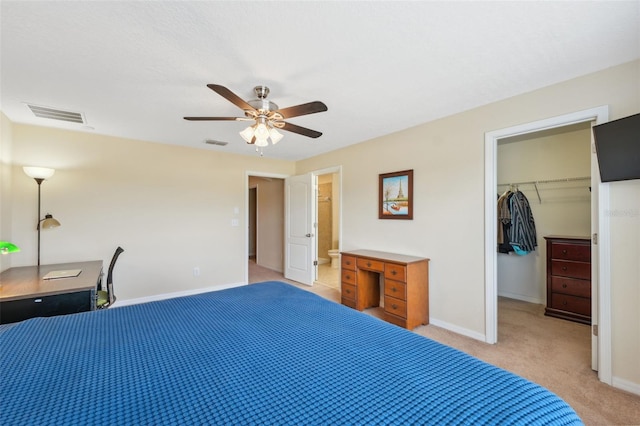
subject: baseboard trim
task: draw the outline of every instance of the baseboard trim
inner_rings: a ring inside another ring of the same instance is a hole
[[[486,337],[484,334],[480,333],[457,326],[453,324],[442,321],[436,319],[430,318],[430,324],[459,334],[479,341],[486,342]]]
[[[619,389],[638,395],[640,395],[640,384],[631,382],[614,376],[612,379],[612,386]]]
[[[169,299],[178,297],[187,296],[232,288],[247,285],[246,283],[233,283],[229,284],[226,284],[204,288],[162,294],[139,298],[123,300],[117,300],[111,307],[120,307],[137,304]]]
[[[498,292],[498,296],[522,301],[535,304],[545,305],[546,301],[532,297],[527,296],[514,293],[499,291]]]

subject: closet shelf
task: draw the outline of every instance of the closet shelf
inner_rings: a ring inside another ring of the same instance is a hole
[[[585,177],[576,177],[556,179],[541,180],[531,181],[513,182],[507,183],[500,183],[496,186],[508,186],[517,187],[521,185],[534,185],[539,202],[541,203],[541,199],[538,187],[538,185],[544,184],[555,183],[571,182],[582,181],[591,181],[591,176]]]

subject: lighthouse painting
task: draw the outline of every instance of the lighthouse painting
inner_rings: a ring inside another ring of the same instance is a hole
[[[413,170],[406,170],[398,172],[382,174],[379,175],[379,219],[413,219]]]

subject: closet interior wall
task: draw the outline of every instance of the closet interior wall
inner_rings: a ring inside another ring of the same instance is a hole
[[[500,140],[497,149],[497,181],[496,198],[510,188],[509,183],[528,182],[516,186],[527,197],[535,221],[538,245],[536,250],[526,255],[508,254],[499,253],[497,261],[497,295],[539,304],[546,304],[546,254],[544,235],[589,236],[591,231],[590,180],[577,178],[589,177],[591,173],[591,129],[588,122],[552,130]],[[544,182],[536,186],[532,182]]]

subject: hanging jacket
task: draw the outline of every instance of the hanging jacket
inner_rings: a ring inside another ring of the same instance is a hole
[[[516,191],[510,198],[511,223],[510,238],[510,242],[512,246],[517,246],[519,250],[529,252],[534,251],[537,245],[537,238],[535,224],[529,203],[525,195],[521,191]]]

